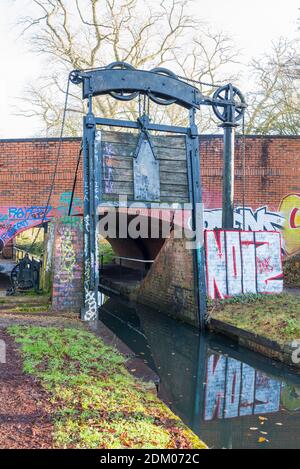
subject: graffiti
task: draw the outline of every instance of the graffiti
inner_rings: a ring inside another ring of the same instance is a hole
[[[1,223],[0,228],[0,239],[4,246],[10,240],[18,234],[27,229],[39,225],[43,221],[48,221],[50,216],[50,212],[52,211],[52,207],[37,206],[25,207],[0,207],[0,209],[2,216],[2,221],[6,220],[5,223]]]
[[[110,194],[113,193],[113,162],[112,157],[108,156],[105,155],[103,159],[103,172],[104,178],[103,176],[104,184],[104,193]]]
[[[97,305],[96,296],[97,292],[93,291],[90,291],[86,286],[85,291],[85,303],[84,320],[87,321],[95,320],[97,317]]]
[[[88,234],[90,230],[90,219],[89,215],[86,215],[84,218],[84,219],[85,230]]]
[[[77,219],[77,223],[73,225],[65,224],[60,220],[53,226],[54,234],[54,241],[52,236],[52,232],[49,233],[49,237],[50,249],[52,242],[54,251],[52,258],[52,263],[53,273],[52,302],[53,308],[62,311],[76,311],[82,306],[82,267],[81,263],[82,259],[81,244],[82,233],[80,231],[81,220]]]
[[[96,298],[97,293],[95,290],[91,290],[90,287],[91,267],[91,265],[96,265],[93,257],[91,261],[89,258],[85,258],[84,289],[85,294],[84,299],[84,309],[83,320],[87,321],[91,321],[97,319],[97,312],[98,308],[97,303],[97,296]]]
[[[104,152],[102,160],[103,164],[102,170],[103,170],[104,192],[105,193],[109,194],[113,193],[113,180],[115,160],[114,159],[114,151],[113,146],[112,144],[108,142],[104,142],[103,148],[103,152]]]
[[[281,234],[276,232],[236,231],[230,231],[218,230],[218,231],[205,231],[206,266],[207,286],[208,294],[210,298],[225,298],[241,294],[254,293],[281,293],[283,286],[283,278],[281,256]]]
[[[292,194],[283,198],[279,206],[278,211],[270,211],[267,206],[258,207],[255,211],[250,207],[236,207],[234,214],[234,228],[239,229],[243,229],[251,231],[277,231],[282,232],[283,238],[283,247],[285,255],[293,255],[300,251],[300,195],[296,194]],[[211,230],[222,227],[222,209],[218,208],[214,209],[204,209],[204,225],[205,229]]]
[[[71,192],[63,192],[60,197],[59,201],[60,205],[58,206],[56,212],[57,210],[56,216],[60,218],[60,217],[68,215],[72,194]],[[78,197],[73,197],[71,213],[71,215],[75,215],[81,213],[82,213],[82,205],[83,207],[82,199]]]
[[[68,217],[69,206],[72,194],[71,192],[63,192],[60,197],[58,207],[48,206],[49,207],[39,205],[31,206],[10,206],[0,207],[0,240],[4,245],[15,236],[25,230],[40,225],[42,221],[48,221],[54,217],[61,219],[64,218],[64,223],[73,224],[73,220],[72,217]],[[74,197],[72,204],[72,215],[74,215],[82,213],[82,200],[78,197]]]
[[[281,212],[285,219],[284,226],[284,230],[285,250],[288,255],[292,255],[300,251],[300,195],[292,194],[294,195],[289,195],[282,200],[279,208]]]
[[[271,257],[268,257],[264,259],[261,259],[257,257],[257,268],[260,274],[264,273],[271,272],[273,271],[273,267],[271,264]]]
[[[52,208],[53,207],[33,206],[31,207],[9,207],[8,212],[8,218],[14,220],[16,219],[21,220],[40,220],[45,219],[48,215]]]
[[[272,212],[268,211],[267,207],[263,206],[253,211],[251,207],[236,207],[234,214],[234,228],[239,229],[243,229],[247,231],[278,231],[282,229],[284,225],[285,219],[279,212]],[[204,228],[211,230],[222,227],[222,209],[213,209],[211,210],[204,210]]]
[[[71,285],[74,277],[74,270],[76,266],[76,256],[72,240],[72,231],[67,227],[62,227],[61,238],[61,260],[60,264],[61,268],[60,272],[61,278],[61,282],[65,284]]]
[[[229,357],[213,354],[208,358],[206,372],[205,396],[204,419],[207,420],[239,417],[240,416],[271,413],[279,411],[280,407],[281,389],[282,389],[281,382],[270,378],[262,372],[258,371],[246,364]]]

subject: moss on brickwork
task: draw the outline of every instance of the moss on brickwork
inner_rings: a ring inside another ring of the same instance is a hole
[[[289,258],[285,260],[283,265],[284,277],[284,284],[289,287],[299,287],[300,289],[300,253],[296,255]]]

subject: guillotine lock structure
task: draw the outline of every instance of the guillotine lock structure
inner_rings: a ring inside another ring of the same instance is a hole
[[[195,290],[195,300],[198,306],[199,327],[204,328],[206,312],[206,295],[202,212],[196,209],[202,206],[202,186],[200,166],[201,158],[199,151],[199,135],[196,123],[196,112],[203,106],[211,106],[224,131],[223,224],[224,229],[233,228],[234,160],[234,144],[235,128],[243,116],[246,106],[244,98],[240,91],[231,84],[217,88],[212,97],[204,96],[195,85],[164,68],[158,68],[148,71],[136,69],[125,62],[115,62],[103,68],[73,71],[70,75],[71,83],[82,85],[82,96],[88,103],[88,111],[83,121],[84,228],[84,305],[82,309],[82,320],[92,320],[96,318],[99,304],[99,257],[97,237],[98,207],[108,199],[103,172],[104,167],[100,128],[106,126],[135,130],[139,133],[137,146],[130,163],[131,187],[128,203],[142,201],[146,204],[163,202],[168,181],[164,181],[161,167],[152,143],[152,135],[179,135],[184,138],[185,144],[187,187],[187,194],[176,199],[176,189],[174,188],[174,201],[182,202],[183,199],[191,204],[192,210],[191,224],[193,230],[197,229],[197,244],[193,252],[193,266]],[[94,116],[93,110],[93,97],[107,95],[126,103],[134,99],[151,101],[161,106],[179,105],[187,114],[187,127],[152,122],[146,106],[136,121]]]

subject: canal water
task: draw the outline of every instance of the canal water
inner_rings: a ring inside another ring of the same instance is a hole
[[[159,395],[178,416],[211,448],[300,448],[300,373],[241,347],[232,341],[221,336],[209,333],[200,334],[196,329],[180,323],[160,313],[138,305],[133,305],[114,298],[108,298],[99,311],[100,327],[102,322],[111,330],[140,358],[159,376]]]

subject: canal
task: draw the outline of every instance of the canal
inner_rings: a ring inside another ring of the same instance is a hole
[[[107,299],[99,311],[99,319],[98,328],[103,323],[159,376],[158,394],[171,409],[211,448],[300,448],[300,373],[241,347],[227,338],[209,333],[200,334],[196,329],[180,323],[160,313],[139,305],[134,305],[112,297]]]

